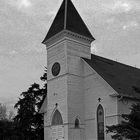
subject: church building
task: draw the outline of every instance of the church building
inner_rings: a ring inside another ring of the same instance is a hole
[[[140,95],[136,89],[140,87],[140,69],[135,68],[130,66],[101,57],[91,53],[91,43],[95,40],[77,11],[73,4],[71,0],[63,0],[63,1],[51,26],[45,38],[42,43],[46,45],[47,51],[47,83],[48,89],[47,96],[41,108],[40,112],[44,112],[44,140],[111,140],[111,134],[106,134],[106,126],[120,123],[121,119],[120,115],[129,112],[130,107],[136,100],[140,99]]]

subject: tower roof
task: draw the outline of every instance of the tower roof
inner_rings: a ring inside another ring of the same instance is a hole
[[[76,9],[71,1],[72,0],[63,0],[63,1],[54,20],[45,38],[42,43],[46,43],[44,42],[46,41],[50,38],[63,30],[67,30],[78,34],[86,37],[92,39],[94,39],[84,22],[80,16]]]

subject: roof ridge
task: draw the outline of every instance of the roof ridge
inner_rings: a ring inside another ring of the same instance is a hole
[[[65,14],[64,21],[64,29],[66,29],[67,19],[67,7],[68,9],[67,5],[68,1],[66,0],[65,1],[65,11],[64,16]]]

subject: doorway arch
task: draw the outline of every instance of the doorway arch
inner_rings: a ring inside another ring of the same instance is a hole
[[[59,125],[63,125],[63,120],[61,114],[58,110],[56,110],[53,115],[51,124],[52,126]]]

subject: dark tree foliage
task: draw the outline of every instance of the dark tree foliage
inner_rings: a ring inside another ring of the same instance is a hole
[[[116,140],[123,140],[121,139],[125,138],[133,140],[140,140],[140,101],[136,102],[138,103],[132,105],[130,109],[130,114],[122,114],[121,116],[123,120],[120,124],[109,126],[107,126],[107,133],[113,133],[112,138]],[[139,93],[140,93],[140,89],[136,88],[133,89],[138,92]]]
[[[40,114],[39,111],[44,100],[46,96],[47,92],[47,71],[45,71],[44,75],[40,78],[44,83],[43,87],[36,83],[32,84],[27,91],[21,93],[21,99],[20,97],[18,101],[15,105],[16,110],[17,108],[17,114],[14,119],[14,121],[16,124],[15,131],[20,134],[23,139],[27,139],[28,140],[33,139],[42,140],[44,135],[43,132],[44,134],[43,118],[43,114]]]
[[[0,120],[0,139],[2,140],[7,138],[5,137],[8,137],[12,135],[13,135],[14,131],[13,130],[13,125],[14,127],[13,122],[9,121],[5,119],[6,120]]]

